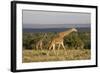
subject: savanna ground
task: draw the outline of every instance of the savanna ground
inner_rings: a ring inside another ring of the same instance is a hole
[[[55,54],[52,50],[49,52],[49,56],[48,54],[47,56],[48,50],[34,50],[36,49],[31,50],[23,49],[22,57],[23,56],[22,58],[23,60],[22,59],[23,63],[36,62],[40,62],[55,61],[62,61],[67,60],[65,61],[74,60],[84,60],[91,59],[91,50],[89,49],[66,49],[66,51],[62,49],[59,50],[59,53],[57,49],[56,51],[56,56]]]

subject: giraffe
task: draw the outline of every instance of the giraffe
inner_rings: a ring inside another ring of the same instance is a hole
[[[46,32],[43,37],[43,38],[40,39],[36,44],[36,48],[38,51],[39,47],[42,51],[43,47],[43,43],[44,39],[47,35]]]
[[[57,47],[58,51],[59,51],[61,45],[65,51],[65,47],[63,41],[64,43],[64,37],[69,35],[69,34],[73,32],[77,32],[77,29],[73,28],[70,29],[66,31],[62,32],[61,32],[57,34],[59,36],[54,37],[51,41],[49,48],[50,51],[53,47],[54,54],[55,52],[55,46],[58,45],[58,49]]]

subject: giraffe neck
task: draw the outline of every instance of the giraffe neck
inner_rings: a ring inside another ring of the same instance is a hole
[[[73,32],[73,30],[69,29],[69,30],[62,32],[61,31],[58,35],[63,38]]]

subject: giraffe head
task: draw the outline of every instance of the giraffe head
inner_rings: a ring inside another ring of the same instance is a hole
[[[73,28],[72,27],[72,31],[77,32],[77,29]]]

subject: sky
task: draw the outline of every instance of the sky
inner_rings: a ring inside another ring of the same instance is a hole
[[[90,27],[91,21],[90,22],[91,14],[89,13],[83,13],[69,12],[62,12],[48,11],[42,11],[28,10],[23,10],[22,17],[23,15],[23,20],[22,18],[23,22],[23,28],[58,28],[73,27],[77,27],[75,26],[80,27]]]

